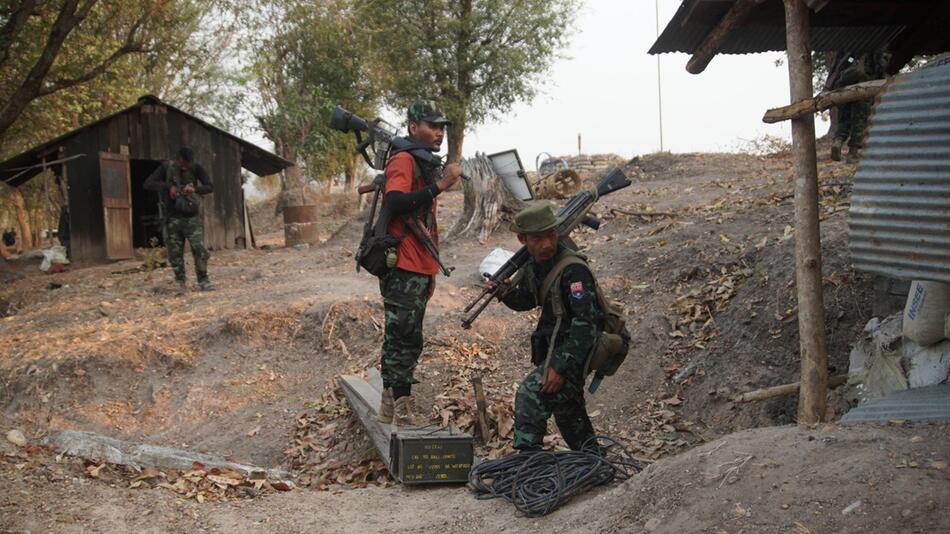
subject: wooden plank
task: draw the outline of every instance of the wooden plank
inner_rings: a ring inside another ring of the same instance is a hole
[[[99,152],[100,166],[100,177],[102,189],[102,199],[106,245],[106,254],[109,259],[127,259],[133,257],[132,224],[132,209],[130,191],[130,165],[128,155],[123,155],[105,152]]]
[[[381,458],[387,467],[391,469],[390,447],[392,431],[392,426],[376,421],[377,411],[381,398],[381,393],[362,378],[354,375],[342,375],[339,380],[352,409],[360,420],[371,441],[378,450]]]
[[[383,383],[380,371],[375,368],[376,367],[372,367],[367,370],[367,382],[381,395],[383,391]]]
[[[874,98],[884,90],[888,80],[880,79],[860,83],[834,90],[820,93],[814,97],[803,100],[790,105],[771,109],[766,112],[762,120],[766,123],[775,123],[796,118],[853,102]]]
[[[399,428],[376,421],[377,411],[381,398],[382,380],[377,369],[370,368],[366,379],[353,375],[340,376],[340,384],[350,404],[387,467],[396,479],[406,484],[464,483],[467,479],[467,474],[474,460],[472,436],[456,429],[431,425],[415,428]]]

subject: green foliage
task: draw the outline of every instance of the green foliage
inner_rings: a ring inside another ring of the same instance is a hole
[[[130,1],[100,0],[89,14],[66,39],[48,76],[50,80],[76,78],[101,62],[123,43],[128,29],[143,12],[158,7],[138,34],[144,45],[145,51],[124,56],[91,80],[33,100],[0,140],[0,156],[9,156],[87,123],[131,105],[143,94],[154,94],[188,111],[200,114],[225,128],[241,98],[232,89],[239,81],[233,70],[223,63],[235,34],[236,19],[227,11],[233,7],[223,0],[181,0],[161,2],[142,0]],[[39,17],[31,17],[11,49],[7,61],[0,63],[0,104],[7,101],[35,62],[46,43],[49,31],[61,2],[43,2]]]
[[[517,102],[531,100],[543,84],[552,63],[566,45],[578,6],[576,0],[387,0],[353,0],[374,37],[373,46],[379,67],[374,70],[385,90],[386,101],[394,107],[404,108],[417,97],[430,97],[438,101],[454,124],[449,136],[451,154],[459,151],[465,127],[500,117]]]
[[[351,138],[329,129],[329,117],[334,105],[342,105],[357,113],[373,116],[375,107],[375,94],[368,71],[366,37],[347,0],[327,0],[318,4],[301,0],[271,0],[260,7],[273,32],[258,39],[253,50],[255,61],[251,70],[257,82],[264,110],[257,118],[261,127],[283,156],[297,161],[310,179],[326,180],[342,173],[351,173],[357,165]]]
[[[142,94],[154,94],[185,110],[198,114],[225,128],[238,123],[233,112],[241,102],[238,71],[226,61],[235,39],[237,20],[233,13],[241,4],[236,0],[98,0],[85,18],[70,32],[45,78],[44,89],[66,80],[80,79],[108,61],[108,66],[88,80],[33,97],[6,131],[0,134],[0,160],[133,104]],[[29,17],[12,42],[7,54],[0,54],[0,108],[5,108],[22,85],[49,41],[50,31],[65,1],[38,2],[35,15]],[[29,218],[35,230],[56,227],[58,212],[57,196],[48,194],[50,187],[40,176],[21,186]],[[110,56],[122,47],[133,27],[140,47],[109,62]],[[13,207],[6,188],[0,188],[0,220],[12,220]],[[10,12],[0,10],[0,24],[7,23]],[[145,15],[149,15],[141,26],[134,26]]]

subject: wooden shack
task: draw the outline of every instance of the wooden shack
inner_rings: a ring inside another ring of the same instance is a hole
[[[210,249],[245,248],[249,240],[241,172],[242,168],[260,176],[275,174],[293,164],[278,156],[151,96],[143,96],[135,105],[39,145],[0,164],[0,179],[16,188],[46,169],[52,171],[60,184],[68,208],[70,228],[70,255],[73,260],[123,259],[133,257],[133,249],[148,246],[151,238],[162,239],[157,194],[143,189],[144,180],[164,161],[172,159],[180,147],[189,147],[195,152],[195,162],[206,168],[214,183],[214,193],[203,197],[202,212],[206,244]]]

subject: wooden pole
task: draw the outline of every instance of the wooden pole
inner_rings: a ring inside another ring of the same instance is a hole
[[[813,114],[823,110],[853,102],[874,98],[884,90],[887,80],[879,79],[860,83],[834,90],[822,92],[815,96],[786,106],[770,109],[766,112],[762,120],[766,123],[775,123],[800,117],[807,114]]]
[[[795,252],[801,367],[801,385],[797,422],[802,425],[816,424],[821,421],[826,409],[828,382],[826,334],[823,303],[818,202],[818,180],[814,123],[814,115],[809,114],[792,120],[792,150],[795,181]],[[798,102],[813,97],[811,56],[809,42],[809,11],[803,0],[784,0],[791,102]]]
[[[752,9],[762,3],[765,0],[737,0],[726,14],[720,20],[716,27],[711,30],[696,49],[686,66],[686,70],[692,74],[698,74],[704,71],[712,59],[718,52],[721,46],[725,42],[733,28],[739,25]]]
[[[798,394],[800,390],[800,382],[759,389],[738,395],[732,398],[732,402],[741,403],[764,400],[780,396],[786,396]],[[848,382],[849,375],[844,374],[831,377],[829,380],[829,388],[835,388]]]
[[[473,376],[472,381],[474,389],[476,404],[477,421],[481,437],[484,444],[488,443],[490,439],[487,414],[487,401],[484,392],[483,383],[480,376]]]

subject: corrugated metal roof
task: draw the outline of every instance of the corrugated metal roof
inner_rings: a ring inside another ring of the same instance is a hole
[[[923,69],[897,77],[881,96],[873,114],[866,147],[855,175],[849,218],[849,246],[855,268],[900,279],[950,282],[950,58],[945,58]]]
[[[880,422],[885,422],[893,420],[902,420],[922,422],[950,421],[950,385],[943,384],[928,387],[896,391],[881,398],[870,400],[860,404],[841,418],[841,423]]]
[[[884,50],[905,32],[911,32],[917,38],[920,54],[933,54],[946,50],[946,38],[929,39],[924,33],[936,31],[946,33],[943,24],[936,28],[920,24],[921,20],[946,19],[950,7],[935,1],[917,0],[904,2],[877,0],[808,0],[809,7],[816,10],[810,16],[811,30],[810,44],[813,51],[847,51],[860,54]],[[722,1],[684,0],[648,53],[653,54],[676,52],[694,53],[708,33],[719,23],[735,2]],[[783,0],[765,0],[754,8],[729,34],[717,53],[740,54],[786,50]]]
[[[39,173],[43,169],[37,168],[23,172],[23,168],[41,163],[40,154],[48,148],[61,143],[93,127],[111,120],[116,117],[137,109],[144,105],[161,105],[180,113],[205,127],[221,133],[237,142],[241,150],[242,166],[259,175],[275,174],[292,165],[293,163],[233,134],[169,104],[152,95],[143,95],[134,105],[77,128],[10,158],[0,163],[0,179],[14,187],[18,187]]]

